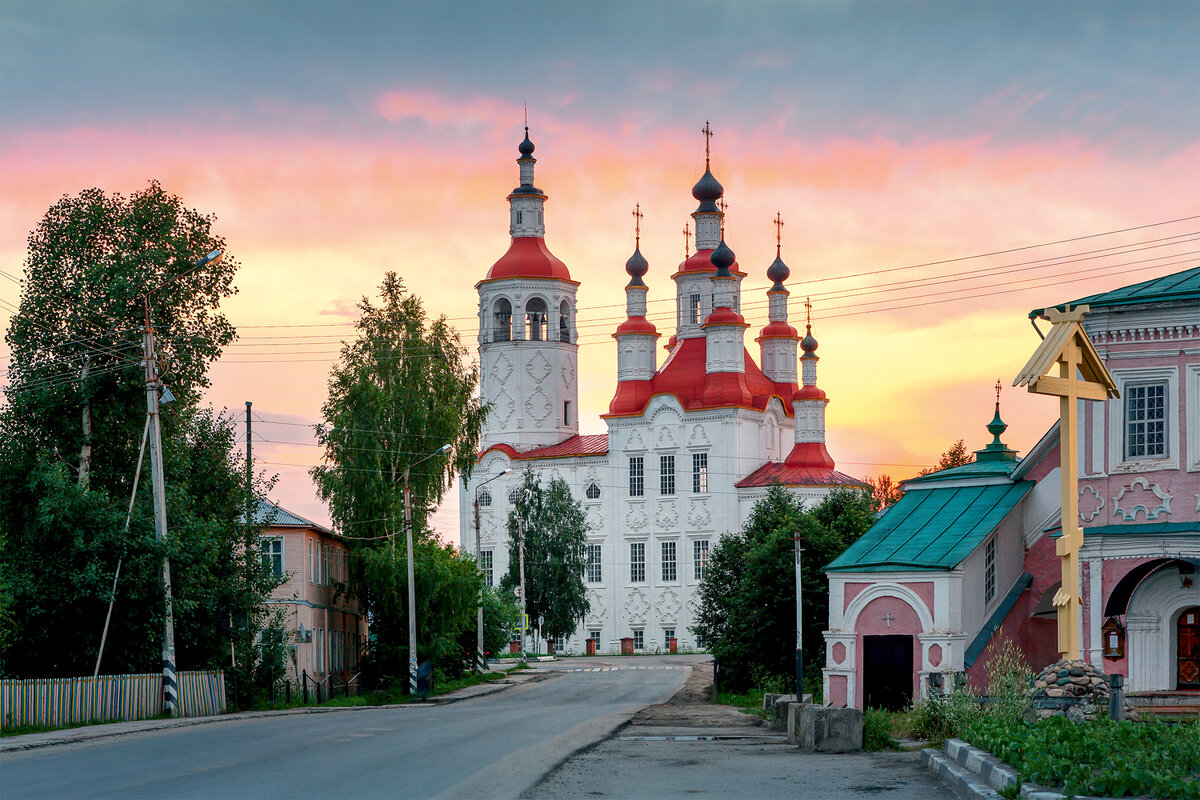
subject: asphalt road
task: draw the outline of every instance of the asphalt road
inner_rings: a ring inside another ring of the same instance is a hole
[[[547,679],[445,706],[410,706],[237,720],[102,739],[91,742],[6,753],[0,759],[0,794],[6,800],[22,798],[306,798],[493,798],[518,797],[572,754],[605,738],[641,707],[668,699],[683,683],[690,658],[613,660],[614,667],[595,660],[540,665],[550,674]]]

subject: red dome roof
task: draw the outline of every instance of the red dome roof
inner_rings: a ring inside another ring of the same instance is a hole
[[[775,322],[771,322],[761,330],[759,339],[785,338],[790,339],[799,339],[797,330],[786,322],[782,321]]]
[[[493,280],[507,278],[540,278],[570,281],[571,277],[565,264],[551,253],[546,246],[544,239],[537,237],[513,237],[509,250],[491,266],[484,280]]]
[[[710,257],[714,249],[708,249],[704,250],[699,250],[678,266],[676,274],[691,272],[715,272],[717,268],[712,263]],[[730,268],[731,272],[740,275],[744,275],[735,259]]]
[[[641,334],[652,335],[656,337],[659,335],[654,325],[647,320],[645,316],[635,316],[629,318],[618,327],[613,335],[618,336],[633,334]]]

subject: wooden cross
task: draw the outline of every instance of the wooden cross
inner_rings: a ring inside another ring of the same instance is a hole
[[[888,628],[890,628],[892,622],[895,618],[889,610],[883,617],[884,620]]]
[[[690,240],[691,234],[689,225],[685,224],[683,231],[685,238],[685,262],[690,256]]]
[[[702,130],[706,141],[706,172],[710,166],[710,140],[713,134],[708,120]]]
[[[644,215],[640,211],[640,202],[635,207],[635,211],[631,213],[635,219],[635,240],[636,242],[635,247],[640,247],[640,222]]]
[[[1079,583],[1079,551],[1083,544],[1083,533],[1079,525],[1078,496],[1078,400],[1104,401],[1119,394],[1114,381],[1080,323],[1090,307],[1083,305],[1073,309],[1045,309],[1052,327],[1014,382],[1014,386],[1027,386],[1030,392],[1060,397],[1059,448],[1060,452],[1061,536],[1056,544],[1056,552],[1061,558],[1062,585],[1051,602],[1058,612],[1058,650],[1064,659],[1078,659],[1080,655],[1082,604]],[[1049,374],[1057,366],[1058,376]]]
[[[777,229],[777,257],[780,257],[781,241],[781,230],[784,224],[781,219],[781,215],[777,210],[777,214],[774,223]]]

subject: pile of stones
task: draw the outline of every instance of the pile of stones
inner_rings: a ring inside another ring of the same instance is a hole
[[[1110,679],[1107,675],[1085,661],[1064,659],[1050,665],[1043,669],[1035,680],[1035,714],[1040,719],[1063,715],[1076,720],[1091,720],[1109,716]],[[1124,709],[1126,718],[1134,717],[1136,713],[1125,700]],[[1051,702],[1037,703],[1040,698],[1045,698]]]

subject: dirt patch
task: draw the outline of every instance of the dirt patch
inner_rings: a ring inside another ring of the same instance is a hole
[[[684,685],[666,702],[644,708],[632,718],[630,725],[676,726],[683,727],[754,727],[762,725],[761,721],[732,707],[711,703],[712,665],[711,661],[693,665]]]

